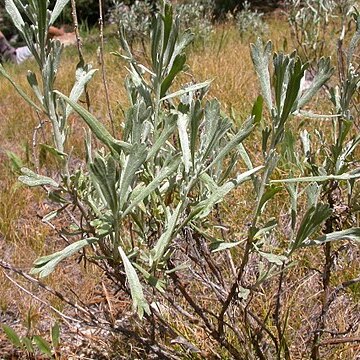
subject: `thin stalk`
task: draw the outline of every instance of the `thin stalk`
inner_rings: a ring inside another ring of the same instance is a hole
[[[281,360],[281,352],[283,340],[284,336],[282,327],[281,326],[280,314],[281,310],[281,298],[283,285],[284,275],[284,271],[285,263],[283,263],[281,268],[278,285],[278,288],[276,296],[276,302],[274,318],[277,331],[278,335],[278,338],[280,345],[277,355],[278,360]]]
[[[100,38],[100,58],[102,74],[102,79],[104,87],[105,93],[106,102],[108,113],[109,118],[111,123],[112,131],[113,136],[115,137],[115,128],[114,121],[111,109],[109,95],[108,83],[107,82],[105,65],[104,52],[104,38],[103,31],[104,27],[103,20],[103,9],[102,0],[99,0],[99,16]]]
[[[159,136],[159,128],[158,130],[159,124],[160,105],[161,93],[161,86],[163,74],[163,55],[165,50],[164,48],[164,34],[165,30],[164,27],[164,23],[162,23],[161,30],[160,43],[158,47],[158,51],[160,51],[160,55],[158,61],[156,65],[156,77],[154,82],[155,94],[155,100],[154,123],[154,144]],[[164,13],[165,3],[166,2],[162,1],[161,8],[161,13]]]
[[[330,285],[331,275],[331,270],[333,263],[333,257],[331,251],[331,243],[329,242],[324,245],[325,262],[322,275],[323,279],[323,295],[321,312],[319,317],[317,321],[317,325],[314,334],[313,343],[312,341],[311,358],[313,360],[320,360],[320,340],[325,328],[326,322],[326,318],[329,308]],[[331,209],[334,209],[337,199],[336,194],[337,188],[336,183],[330,182],[329,187],[329,192],[327,198],[328,203]],[[335,224],[336,220],[334,216],[332,216],[325,222],[325,228],[324,233],[330,233],[334,231]]]
[[[244,359],[239,350],[234,347],[226,338],[219,334],[211,322],[205,315],[203,308],[201,308],[193,298],[187,291],[185,285],[183,285],[176,272],[171,272],[170,276],[174,283],[176,287],[180,291],[184,298],[193,309],[196,314],[200,317],[211,336],[213,338],[217,341],[228,350],[231,355],[236,359]],[[170,262],[170,268],[174,267]]]
[[[323,274],[323,289],[324,293],[323,296],[321,313],[318,320],[317,327],[314,333],[314,335],[311,352],[311,360],[320,360],[320,340],[325,328],[325,321],[326,317],[329,307],[327,306],[329,297],[330,290],[329,289],[331,274],[332,257],[331,254],[331,243],[326,243],[324,248],[325,258],[325,262]]]
[[[253,240],[253,236],[252,232],[256,225],[259,214],[259,208],[261,199],[265,191],[266,184],[270,175],[269,172],[269,159],[268,157],[265,170],[262,181],[257,198],[257,205],[255,209],[252,222],[249,230],[249,234],[247,239],[243,256],[242,261],[235,280],[232,285],[225,301],[220,312],[218,320],[218,332],[222,337],[224,333],[224,316],[230,305],[232,300],[236,294],[239,285],[243,276],[246,265],[248,262]]]
[[[74,30],[76,38],[79,61],[78,67],[82,67],[86,64],[85,63],[82,50],[82,42],[80,37],[78,23],[76,7],[76,0],[71,0],[71,13],[73,21]],[[87,89],[87,85],[84,86],[84,91],[86,100],[87,108],[88,112],[90,109],[90,98]]]

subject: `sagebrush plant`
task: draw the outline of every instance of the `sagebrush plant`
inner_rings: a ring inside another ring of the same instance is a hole
[[[251,5],[249,1],[245,1],[241,10],[237,12],[235,18],[236,26],[239,32],[242,39],[245,39],[251,37],[256,37],[265,35],[268,31],[268,27],[266,23],[263,18],[264,14],[255,9],[256,10],[251,10]]]
[[[124,311],[116,322],[85,314],[88,323],[120,333],[141,345],[145,352],[171,359],[188,357],[249,358],[274,359],[291,358],[290,339],[292,328],[288,323],[290,305],[284,302],[287,272],[297,265],[294,259],[305,248],[320,245],[324,247],[326,259],[323,272],[324,295],[321,316],[313,320],[309,351],[313,359],[320,359],[320,337],[324,333],[328,305],[333,299],[329,294],[331,270],[331,242],[341,240],[360,241],[360,230],[348,222],[355,210],[358,172],[355,154],[360,136],[353,131],[352,98],[359,86],[359,75],[352,65],[352,56],[360,37],[357,31],[350,44],[344,80],[332,91],[333,113],[323,117],[334,122],[334,137],[321,137],[321,147],[313,150],[312,137],[305,131],[301,133],[304,155],[297,154],[295,144],[298,136],[290,125],[297,116],[323,118],[306,108],[334,73],[329,58],[319,58],[318,70],[308,89],[303,91],[300,86],[308,65],[295,54],[273,53],[271,42],[264,44],[259,40],[251,46],[251,54],[262,92],[255,102],[251,114],[237,126],[223,114],[218,99],[205,99],[211,82],[193,83],[175,89],[176,78],[187,69],[185,50],[195,36],[189,31],[181,32],[179,19],[168,4],[163,4],[152,25],[149,63],[145,66],[135,57],[126,39],[124,27],[120,29],[122,53],[116,53],[126,61],[129,73],[126,84],[130,105],[122,122],[121,134],[112,134],[93,114],[76,103],[94,72],[79,64],[74,89],[68,97],[55,89],[55,73],[60,61],[60,45],[46,38],[47,28],[67,1],[59,0],[53,12],[47,10],[47,2],[30,2],[26,8],[35,26],[26,25],[16,7],[24,6],[19,1],[7,0],[6,5],[18,29],[27,40],[39,66],[44,94],[40,93],[35,74],[30,74],[29,79],[39,104],[35,103],[11,79],[2,67],[0,72],[9,79],[26,101],[52,122],[53,144],[44,144],[59,160],[59,176],[44,176],[39,170],[22,169],[21,181],[30,186],[43,186],[56,209],[44,218],[50,223],[64,211],[71,210],[73,224],[60,232],[70,244],[56,253],[36,259],[32,272],[42,277],[49,275],[61,261],[82,251],[81,257],[98,265],[108,276],[115,289],[131,299],[138,318]],[[253,194],[253,209],[239,239],[225,240],[220,205],[232,191],[246,186],[247,193]],[[80,169],[72,169],[70,161],[67,118],[72,108],[88,126],[85,138],[86,155]],[[288,193],[289,227],[284,231],[278,214],[268,212],[280,191]],[[256,129],[261,131],[260,158],[252,159],[247,140]],[[273,291],[273,299],[265,314],[257,305],[267,291]],[[207,353],[197,332],[210,339],[211,351]],[[273,246],[272,237],[284,239],[284,246]],[[263,117],[263,103],[268,109],[267,115]],[[348,202],[344,213],[344,192]],[[355,13],[355,20],[359,24],[359,15]]]
[[[122,1],[114,0],[114,6],[110,9],[109,22],[116,24],[119,28],[123,27],[126,33],[127,38],[131,46],[136,41],[144,41],[149,36],[151,24],[153,19],[153,14],[156,10],[151,2],[147,0],[143,1],[136,0],[132,5],[127,5]]]
[[[288,20],[292,30],[292,35],[300,55],[304,61],[308,61],[312,67],[315,67],[320,58],[324,56],[326,45],[328,35],[336,33],[338,29],[335,19],[341,16],[342,26],[342,38],[345,34],[346,21],[349,17],[348,14],[355,2],[354,0],[342,0],[338,1],[330,0],[308,0],[304,1],[296,0],[286,0],[285,4],[287,9]]]
[[[208,38],[213,29],[214,2],[210,0],[198,0],[196,1],[186,2],[177,4],[175,8],[176,15],[179,15],[182,29],[191,29],[191,30],[199,40],[204,41]]]
[[[155,13],[159,11],[156,5],[150,1],[136,1],[129,6],[122,1],[114,1],[114,7],[110,10],[109,23],[115,23],[119,28],[124,27],[127,40],[132,48],[135,41],[143,41],[149,36],[152,22]],[[213,6],[212,1],[205,0],[180,3],[175,6],[175,12],[180,18],[182,30],[189,29],[195,34],[196,38],[203,41],[208,37],[212,30],[212,22]]]

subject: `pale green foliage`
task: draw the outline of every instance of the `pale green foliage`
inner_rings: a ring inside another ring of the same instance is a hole
[[[136,40],[143,40],[149,35],[151,23],[153,18],[153,10],[152,6],[149,1],[145,0],[145,1],[136,0],[130,7],[123,2],[118,0],[114,0],[114,6],[110,12],[109,19],[110,23],[115,23],[119,27],[124,29],[129,42],[132,43]]]
[[[243,5],[243,9],[237,13],[235,19],[237,28],[242,38],[245,38],[253,36],[262,36],[266,34],[268,30],[268,27],[266,23],[263,18],[264,14],[255,10],[251,10],[251,5],[249,1],[245,1]]]
[[[36,98],[36,102],[33,102],[23,89],[10,80],[22,97],[32,106],[38,111],[45,114],[52,124],[55,150],[60,158],[65,162],[66,154],[64,153],[67,134],[67,120],[70,114],[70,110],[63,101],[54,94],[54,90],[57,72],[60,64],[62,49],[61,42],[48,39],[48,29],[54,22],[68,2],[68,0],[57,0],[53,11],[48,10],[49,1],[32,1],[24,5],[21,1],[5,0],[5,6],[12,18],[16,27],[28,46],[38,66],[40,75],[29,70],[27,77],[28,82],[31,87]],[[95,71],[90,69],[92,68],[81,63],[76,73],[76,81],[70,94],[70,97],[73,101],[77,101],[81,95],[86,84],[92,77]],[[19,10],[20,10],[26,15],[32,24],[24,21]],[[9,77],[4,69],[0,64],[0,73],[9,79]]]
[[[213,14],[214,8],[214,2],[210,0],[197,0],[195,1],[190,1],[178,4],[175,9],[176,12],[180,17],[181,24],[183,29],[187,29],[190,28],[197,38],[204,40],[209,36],[213,28],[212,21]]]
[[[156,6],[147,1],[142,1],[136,0],[130,7],[121,1],[116,0],[113,7],[110,12],[109,18],[109,22],[117,24],[119,27],[124,29],[128,43],[132,45],[134,41],[144,40],[149,35],[152,21],[154,16],[159,10]],[[179,15],[182,29],[190,29],[195,34],[196,38],[203,40],[207,38],[212,30],[212,23],[213,5],[211,0],[198,0],[194,1],[180,3],[175,6],[175,13]]]
[[[292,34],[297,44],[301,56],[307,61],[315,64],[324,54],[324,50],[326,39],[326,35],[330,33],[334,33],[336,29],[332,26],[331,19],[339,16],[343,17],[343,21],[353,5],[356,2],[352,0],[342,0],[338,1],[330,0],[308,0],[304,1],[298,0],[287,0],[286,3],[289,15],[288,20],[292,29]]]
[[[238,131],[233,131],[231,121],[222,115],[217,100],[208,101],[203,107],[202,100],[209,83],[191,84],[180,90],[173,89],[172,84],[176,76],[186,68],[184,50],[194,37],[188,30],[180,34],[180,20],[173,17],[172,8],[166,4],[164,17],[158,15],[152,31],[151,58],[151,69],[140,66],[135,60],[121,28],[123,56],[128,62],[130,74],[126,84],[132,105],[127,112],[122,139],[115,139],[93,115],[78,105],[76,101],[81,92],[74,88],[70,97],[54,92],[60,103],[66,102],[83,118],[97,138],[110,151],[92,151],[88,140],[87,155],[89,172],[79,172],[66,178],[67,182],[60,185],[48,178],[26,170],[20,179],[30,186],[45,185],[63,190],[61,202],[65,200],[64,193],[77,191],[77,198],[86,208],[86,219],[94,230],[93,236],[77,241],[55,254],[38,259],[32,272],[44,276],[50,273],[58,262],[73,254],[87,244],[98,242],[101,255],[111,260],[114,268],[123,263],[134,303],[140,316],[150,311],[132,261],[142,273],[150,273],[166,281],[167,260],[171,254],[171,247],[177,235],[183,231],[184,227],[201,226],[202,219],[208,216],[215,205],[223,200],[226,195],[262,168],[256,167],[244,173],[229,177],[236,163],[232,154],[236,148],[250,133],[254,126],[253,118],[249,118]],[[63,151],[64,143],[55,143],[57,152]],[[130,220],[134,223],[131,235],[126,229]],[[154,239],[149,241],[149,233],[156,234]],[[63,104],[67,116],[70,109]],[[227,163],[230,154],[233,161]]]

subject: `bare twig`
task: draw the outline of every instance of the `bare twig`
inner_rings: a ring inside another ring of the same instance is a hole
[[[335,345],[339,344],[343,344],[353,342],[360,342],[360,337],[344,337],[342,338],[334,338],[325,340],[320,343],[320,346]]]
[[[76,322],[82,322],[82,321],[71,317],[67,315],[66,315],[54,307],[49,303],[41,299],[21,285],[13,279],[3,270],[3,273],[7,279],[11,282],[22,291],[24,292],[42,304],[48,307],[61,317],[67,324],[70,328],[71,324],[67,322],[69,321]],[[1,267],[1,262],[0,265]]]
[[[222,237],[223,241],[226,241],[226,233],[224,229],[224,225],[223,223],[221,214],[219,208],[219,204],[216,204],[215,207],[216,213],[216,218],[219,224]],[[233,277],[237,276],[236,275],[236,268],[230,250],[228,250],[225,252],[227,259],[229,268],[231,269]]]
[[[81,319],[75,319],[62,313],[40,298],[33,294],[15,281],[4,272],[5,276],[18,287],[23,291],[45,305],[48,306],[65,320],[72,321],[88,326],[97,328],[115,333],[121,333],[127,337],[137,341],[148,351],[155,353],[163,359],[171,359],[176,360],[180,359],[175,352],[159,344],[155,344],[151,343],[150,339],[139,336],[136,331],[133,331],[125,327],[119,325],[113,326],[109,323],[101,320],[90,311],[74,303],[62,294],[56,291],[29,275],[0,259],[0,265],[3,269],[12,271],[21,276],[32,283],[37,285],[66,303],[71,306],[76,310],[86,315],[89,320]]]
[[[105,297],[109,308],[109,312],[112,324],[116,323],[115,322],[114,313],[112,305],[108,291],[103,281],[102,282],[102,286],[104,294]]]
[[[36,285],[37,285],[66,303],[71,306],[78,311],[86,315],[91,318],[94,318],[94,315],[86,309],[76,304],[75,304],[69,299],[59,292],[50,288],[50,287],[46,285],[40,281],[27,274],[21,270],[16,268],[15,267],[0,259],[0,267],[1,267],[6,270],[9,270],[16,273],[32,283]]]
[[[79,32],[77,15],[76,6],[76,0],[71,0],[71,12],[73,21],[75,36],[76,36],[78,53],[79,59],[79,63],[76,67],[84,67],[85,63],[83,54],[82,49],[82,43]],[[85,97],[86,99],[87,109],[90,110],[90,98],[87,90],[87,86],[85,84],[84,89]]]
[[[33,132],[32,143],[32,147],[34,162],[37,173],[40,173],[40,165],[39,158],[36,153],[36,148],[38,144],[37,141],[37,135],[40,130],[42,131],[43,138],[44,136],[43,129],[43,125],[44,125],[46,121],[42,120],[38,111],[36,111],[37,116],[39,121],[39,123],[35,128]]]
[[[221,336],[206,316],[203,308],[201,308],[188,292],[185,287],[180,280],[176,272],[171,272],[170,276],[174,282],[177,289],[180,291],[184,298],[193,309],[198,316],[200,317],[203,322],[205,327],[212,337],[228,350],[231,355],[236,359],[244,359],[240,353],[225,337]],[[170,262],[170,268],[174,268]]]
[[[285,262],[283,262],[279,278],[277,294],[276,295],[276,302],[274,318],[277,331],[278,335],[278,339],[280,344],[280,351],[281,353],[281,347],[284,337],[282,326],[280,318],[281,306],[281,299],[283,287],[284,278],[284,274]],[[280,356],[279,352],[278,356]]]
[[[115,128],[114,121],[110,105],[109,91],[108,86],[106,75],[105,63],[104,56],[104,44],[103,23],[103,11],[102,0],[99,0],[99,16],[100,38],[100,60],[102,72],[102,79],[104,87],[105,93],[106,102],[107,106],[108,114],[111,124],[113,137],[114,135],[115,137]]]

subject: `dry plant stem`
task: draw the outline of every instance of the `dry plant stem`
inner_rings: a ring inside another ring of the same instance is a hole
[[[221,215],[218,204],[215,205],[216,213],[216,217],[218,222],[221,229],[221,232],[222,238],[226,243],[226,235],[223,224]],[[234,277],[236,276],[236,270],[230,250],[227,250],[225,253],[226,255],[229,267],[231,270]]]
[[[77,319],[68,316],[58,310],[47,302],[41,299],[31,292],[25,288],[13,279],[3,270],[3,272],[6,278],[22,291],[30,296],[40,303],[48,307],[61,317],[66,324],[70,327],[71,327],[70,323],[67,321],[71,321],[80,323],[81,321]]]
[[[47,225],[58,234],[58,236],[64,240],[67,245],[69,245],[71,243],[63,233],[55,226],[50,222],[46,220],[43,219],[42,216],[38,215],[38,216],[41,220],[41,221]],[[66,205],[59,209],[59,211],[62,211],[62,209],[68,206],[67,203]]]
[[[205,315],[204,311],[196,302],[186,290],[185,286],[181,282],[176,272],[172,272],[170,276],[175,284],[176,288],[178,289],[195,312],[202,320],[207,330],[214,339],[227,349],[234,358],[239,360],[244,359],[238,350],[230,343],[228,341],[225,337],[221,336]],[[174,268],[173,267],[172,263],[170,267],[170,268]]]
[[[262,320],[258,318],[258,316],[251,311],[252,310],[247,309],[247,314],[248,314],[253,318],[263,331],[265,331],[272,340],[277,352],[279,349],[279,347],[278,342],[274,334],[267,328],[265,324]]]
[[[224,334],[224,318],[225,314],[237,292],[238,287],[243,275],[245,268],[245,267],[248,262],[250,252],[252,244],[252,239],[249,237],[247,240],[245,249],[242,261],[236,277],[236,281],[233,283],[226,299],[223,305],[219,315],[218,329],[217,331],[222,338]]]
[[[104,282],[103,281],[101,282],[104,294],[109,308],[109,312],[111,320],[112,325],[116,324],[115,323],[114,313],[112,305],[107,288],[106,287]]]
[[[102,73],[102,79],[104,87],[105,93],[106,102],[107,106],[108,114],[111,124],[113,136],[115,136],[115,130],[114,121],[111,110],[110,103],[108,85],[106,77],[106,73],[104,55],[104,37],[103,30],[104,26],[103,21],[103,8],[102,1],[104,0],[99,0],[99,16],[100,38],[100,57]]]
[[[71,0],[71,13],[73,21],[74,29],[75,34],[77,42],[77,51],[78,49],[79,62],[78,66],[82,67],[86,64],[85,63],[82,50],[82,43],[79,32],[77,15],[76,6],[76,0]],[[87,109],[89,112],[90,108],[90,98],[87,89],[87,85],[85,85],[84,88],[84,92],[86,100]]]
[[[332,259],[331,258],[331,247],[330,243],[326,243],[324,246],[325,260],[325,264],[323,274],[323,294],[322,307],[320,315],[318,319],[316,328],[314,332],[314,336],[311,353],[311,359],[316,360],[320,359],[319,344],[320,346],[320,339],[324,329],[325,329],[325,321],[326,317],[329,307],[327,306],[328,302],[329,295],[329,291],[331,272]]]
[[[320,359],[320,354],[319,350],[320,340],[326,325],[326,318],[330,305],[333,300],[331,300],[330,287],[331,274],[331,270],[334,260],[331,251],[331,243],[329,242],[324,245],[325,262],[322,276],[323,278],[323,295],[321,312],[317,321],[317,325],[314,334],[313,343],[312,341],[311,358],[312,360],[316,360]],[[338,200],[338,186],[336,182],[331,181],[329,184],[329,189],[327,195],[327,201],[330,208],[334,211],[334,215],[330,216],[325,223],[324,233],[331,233],[337,225],[336,222],[336,213],[335,206]]]
[[[11,278],[4,272],[5,276],[18,287],[23,291],[31,296],[43,304],[50,307],[53,310],[65,320],[77,322],[82,324],[116,333],[117,332],[136,340],[147,349],[165,359],[179,359],[162,346],[152,344],[149,339],[144,338],[140,336],[135,332],[126,328],[119,326],[115,327],[108,323],[104,323],[103,321],[99,321],[93,313],[75,304],[64,296],[64,295],[50,288],[46,285],[34,278],[0,259],[0,267],[6,270],[9,270],[23,277],[30,282],[39,286],[56,297],[65,302],[76,310],[86,315],[86,317],[92,320],[81,320],[72,318],[62,313],[43,300],[42,300],[20,285],[16,281]],[[69,326],[71,325],[66,322]]]
[[[217,330],[221,337],[225,336],[224,335],[224,317],[230,305],[237,293],[239,287],[241,283],[246,266],[248,263],[251,250],[253,242],[253,231],[256,227],[257,221],[258,221],[260,202],[262,197],[265,192],[266,185],[271,172],[269,165],[270,164],[270,160],[269,156],[266,160],[265,170],[263,174],[261,183],[257,197],[256,206],[253,214],[253,218],[249,229],[243,256],[236,278],[231,287],[227,297],[223,305],[219,315],[218,330]],[[272,144],[269,148],[274,149],[275,147],[274,142],[276,137],[273,137]]]
[[[22,270],[16,268],[11,265],[0,259],[0,265],[3,269],[12,271],[23,277],[30,282],[39,286],[48,292],[57,297],[61,300],[65,302],[72,307],[78,311],[82,313],[91,318],[95,317],[94,316],[93,314],[84,308],[80,307],[80,306],[75,304],[70,300],[62,294],[52,289],[43,283],[22,271]]]
[[[207,245],[204,241],[204,239],[196,235],[192,237],[194,238],[194,239],[198,249],[200,250],[200,255],[198,252],[198,259],[194,259],[194,263],[201,263],[201,261],[199,262],[199,259],[204,258],[214,276],[218,281],[218,282],[224,286],[225,284],[220,270],[216,264],[213,260],[210,252]]]
[[[320,343],[320,346],[334,345],[341,344],[349,343],[354,342],[359,342],[360,344],[360,337],[346,337],[342,338],[334,338],[325,340]]]
[[[185,317],[188,318],[191,323],[198,323],[198,319],[189,313],[178,304],[175,301],[165,294],[162,294],[161,292],[161,294],[169,303],[175,310]]]
[[[36,153],[37,141],[37,135],[39,130],[42,130],[43,132],[43,126],[45,122],[46,121],[41,120],[39,112],[36,110],[37,117],[39,121],[39,123],[35,128],[33,132],[32,142],[32,146],[34,162],[37,173],[40,173],[40,170],[39,159]]]
[[[284,271],[285,263],[283,263],[281,268],[278,285],[278,288],[276,296],[276,304],[274,318],[275,323],[278,335],[278,339],[280,344],[280,351],[278,351],[278,359],[282,358],[281,357],[281,347],[283,340],[284,336],[280,317],[281,309],[281,298],[284,279]]]

